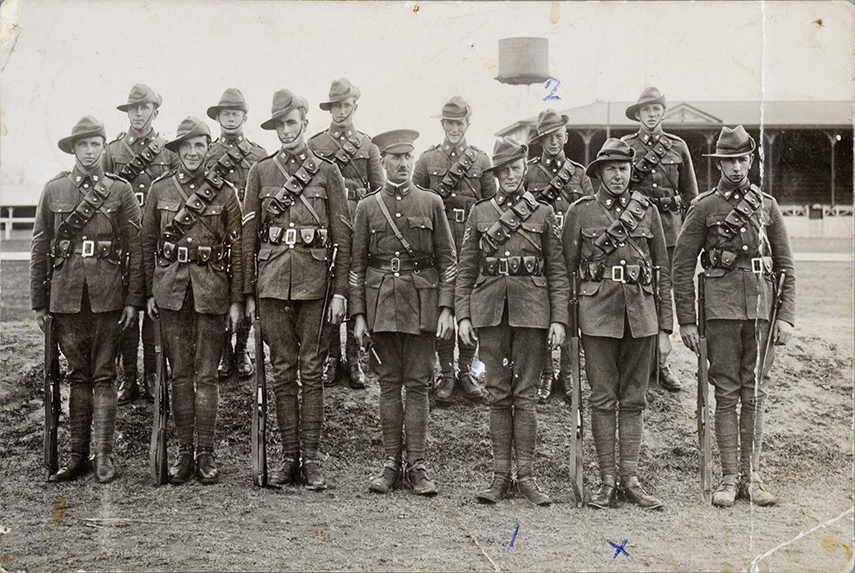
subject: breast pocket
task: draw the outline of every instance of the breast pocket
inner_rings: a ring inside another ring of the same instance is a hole
[[[416,250],[427,253],[432,252],[432,244],[433,222],[430,217],[416,216],[409,217],[407,221],[409,229],[408,235]]]

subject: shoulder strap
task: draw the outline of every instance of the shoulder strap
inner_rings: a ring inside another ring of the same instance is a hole
[[[411,258],[415,258],[415,252],[410,242],[403,235],[395,223],[384,202],[382,196],[382,191],[374,194],[376,200],[379,205],[382,212],[396,237],[400,242]]]
[[[131,182],[150,166],[152,161],[160,152],[166,142],[166,138],[159,135],[137,154],[133,157],[129,163],[124,166],[119,174],[123,178]],[[133,151],[122,136],[121,142],[132,155]]]
[[[321,225],[320,217],[303,195],[303,190],[310,182],[319,169],[318,160],[311,152],[293,175],[289,175],[279,159],[278,153],[272,157],[273,162],[286,179],[285,183],[277,192],[270,203],[267,210],[273,216],[277,216],[286,208],[291,206],[294,202],[294,197],[299,196],[302,202],[308,209],[317,222]]]
[[[96,183],[92,187],[85,195],[75,208],[60,224],[58,228],[58,234],[65,239],[73,239],[93,217],[96,212],[100,212],[105,215],[112,224],[109,214],[104,210],[103,202],[109,194],[109,190]],[[71,173],[68,171],[67,176],[77,190],[77,186],[71,178]]]
[[[204,183],[192,194],[188,196],[177,179],[177,174],[170,177],[179,193],[185,201],[184,205],[164,228],[162,234],[164,241],[175,243],[179,240],[194,226],[196,222],[200,222],[220,241],[222,240],[219,234],[204,222],[201,216],[225,184],[223,180],[210,170],[206,173]]]

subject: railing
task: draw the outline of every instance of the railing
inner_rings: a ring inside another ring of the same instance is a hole
[[[11,232],[14,224],[33,226],[36,217],[15,216],[15,207],[8,206],[3,208],[6,212],[0,216],[0,225],[2,225],[5,240],[11,239]],[[29,211],[31,208],[24,208]]]
[[[853,216],[855,210],[852,205],[837,205],[833,206],[827,205],[813,204],[815,205],[781,205],[780,208],[783,215],[797,217],[801,216],[813,218],[832,217],[849,217]]]

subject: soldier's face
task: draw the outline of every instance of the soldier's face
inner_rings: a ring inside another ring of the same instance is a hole
[[[403,153],[385,153],[381,158],[381,162],[385,168],[387,180],[394,184],[399,184],[409,180],[414,168],[414,156],[411,151]]]
[[[720,159],[718,165],[721,172],[725,179],[732,183],[737,184],[744,180],[748,176],[753,160],[753,155],[747,154],[742,156],[733,158],[726,158]]]
[[[99,136],[94,136],[78,139],[74,144],[74,152],[77,162],[84,168],[90,168],[99,160],[103,151],[105,144],[104,139]]]
[[[563,151],[567,138],[567,134],[566,129],[562,128],[545,136],[542,141],[543,149],[550,155],[556,155]]]
[[[445,134],[446,139],[452,144],[456,144],[464,137],[469,125],[469,118],[457,120],[449,119],[442,119],[441,124]]]
[[[218,114],[217,119],[223,131],[230,134],[231,133],[238,132],[246,121],[247,117],[246,113],[241,110],[235,109],[222,109]]]
[[[347,123],[351,118],[352,114],[356,111],[357,105],[354,97],[349,97],[342,101],[333,103],[330,107],[330,111],[333,123],[342,124]]]
[[[146,129],[157,115],[158,110],[153,103],[139,103],[129,107],[127,111],[131,127],[136,130],[141,131]]]
[[[206,159],[209,143],[208,136],[201,135],[190,138],[179,144],[178,153],[180,160],[187,171],[192,173],[200,168]]]
[[[277,122],[276,127],[277,135],[285,150],[291,151],[295,151],[302,147],[304,139],[304,131],[308,124],[308,120],[304,118],[302,110],[298,108],[290,111]]]
[[[497,170],[497,176],[500,188],[506,194],[511,194],[517,191],[523,181],[525,173],[525,159],[521,158],[504,165]]]
[[[649,130],[652,130],[658,126],[665,117],[665,108],[660,104],[653,104],[651,105],[645,106],[640,110],[638,114],[640,122]]]
[[[615,196],[621,195],[627,188],[630,181],[631,167],[631,163],[627,161],[611,161],[602,165],[599,172],[601,181],[609,193]]]

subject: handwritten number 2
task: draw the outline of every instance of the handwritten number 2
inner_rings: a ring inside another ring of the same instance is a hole
[[[561,100],[560,96],[556,95],[555,94],[559,87],[561,83],[558,79],[554,78],[550,78],[545,84],[544,89],[549,89],[550,85],[554,84],[550,93],[544,97],[542,101]]]

